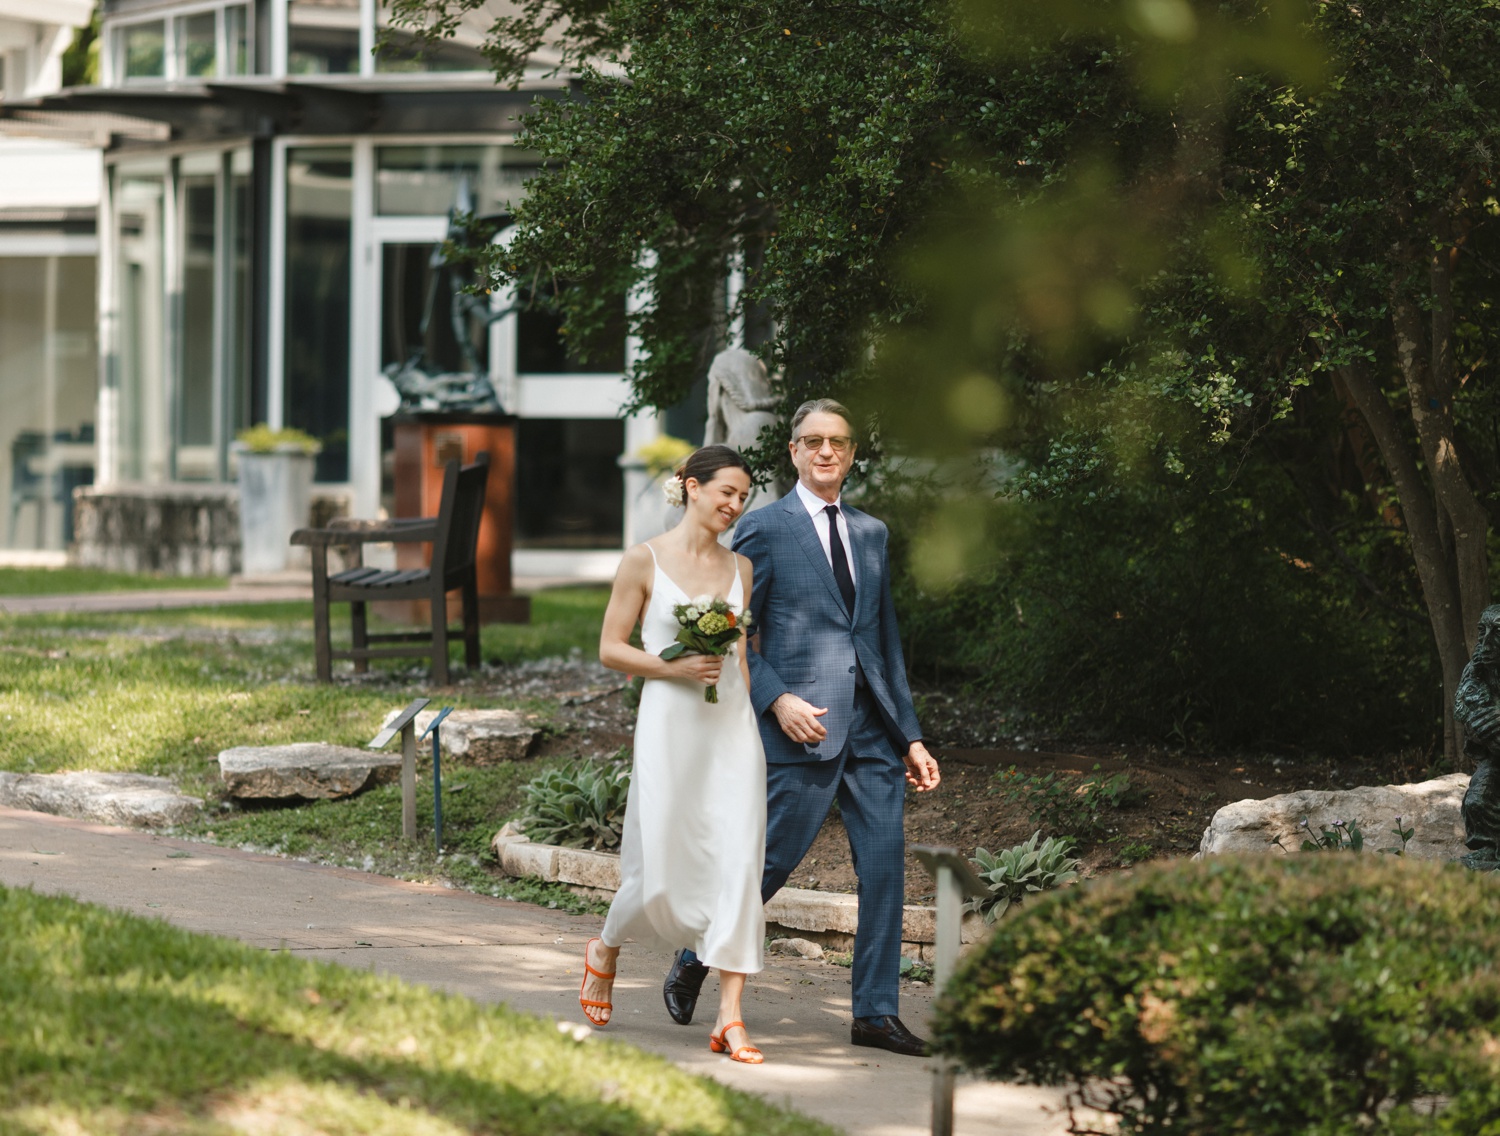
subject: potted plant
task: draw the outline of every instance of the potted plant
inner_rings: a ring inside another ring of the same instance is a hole
[[[238,433],[233,449],[237,456],[241,545],[241,572],[246,575],[264,575],[286,571],[292,564],[291,533],[309,523],[315,457],[321,448],[319,441],[297,429],[273,429],[262,423]]]

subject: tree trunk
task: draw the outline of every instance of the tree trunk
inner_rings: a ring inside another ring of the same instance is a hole
[[[1338,373],[1365,422],[1394,483],[1409,538],[1442,669],[1444,692],[1444,751],[1451,762],[1457,763],[1458,751],[1452,716],[1454,698],[1468,655],[1456,568],[1442,535],[1439,508],[1422,477],[1414,454],[1409,448],[1398,419],[1383,391],[1361,364],[1351,363],[1339,368]]]
[[[1488,551],[1489,515],[1474,491],[1469,472],[1464,467],[1453,416],[1454,373],[1452,339],[1455,314],[1451,295],[1451,276],[1457,248],[1444,248],[1429,256],[1428,272],[1432,293],[1429,363],[1425,376],[1420,365],[1409,370],[1402,360],[1418,433],[1439,507],[1446,516],[1452,557],[1455,567],[1467,654],[1473,654],[1480,617],[1490,598]],[[1420,312],[1411,304],[1396,308],[1397,317],[1414,331],[1420,328]],[[1413,385],[1412,379],[1427,381],[1425,390]],[[1405,339],[1398,326],[1398,340]]]

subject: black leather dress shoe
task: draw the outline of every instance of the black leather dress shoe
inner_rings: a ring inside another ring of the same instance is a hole
[[[852,1045],[878,1048],[900,1055],[921,1057],[928,1055],[929,1050],[926,1042],[909,1031],[897,1016],[865,1018],[854,1018],[851,1030]]]
[[[684,951],[678,951],[665,981],[663,991],[666,1007],[673,1020],[680,1025],[689,1025],[692,1020],[702,985],[708,973],[709,968],[697,960],[683,961]]]

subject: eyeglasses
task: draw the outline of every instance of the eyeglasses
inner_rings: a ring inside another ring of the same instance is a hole
[[[809,435],[795,439],[809,452],[819,452],[826,442],[835,453],[843,453],[850,449],[854,440],[849,436],[831,436]]]

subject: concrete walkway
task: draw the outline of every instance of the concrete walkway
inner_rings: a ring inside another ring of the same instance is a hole
[[[311,583],[278,583],[206,588],[167,588],[152,590],[17,596],[0,596],[0,614],[21,615],[27,614],[141,612],[198,607],[305,601],[311,602]]]
[[[284,949],[544,1015],[583,1021],[576,1001],[584,946],[603,921],[434,887],[28,812],[0,809],[0,884],[66,895],[269,949]],[[659,990],[669,957],[627,946],[622,953],[609,1036],[667,1057],[682,1068],[789,1105],[859,1136],[918,1136],[929,1131],[930,1065],[848,1045],[849,972],[823,963],[776,957],[750,982],[745,1007],[752,1038],[766,1052],[767,1064],[749,1068],[709,1054],[706,1042],[716,1003],[711,979],[694,1026],[677,1027],[665,1013]],[[1057,1136],[1067,1130],[1058,1092],[967,1081],[959,1089],[957,1131],[962,1136]],[[932,991],[916,987],[903,996],[903,1020],[924,1033]]]

